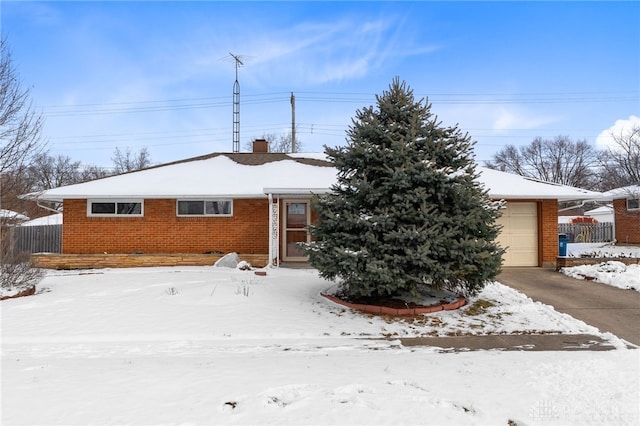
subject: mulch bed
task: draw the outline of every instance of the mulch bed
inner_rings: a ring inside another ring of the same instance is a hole
[[[419,315],[446,310],[452,310],[460,308],[466,304],[466,299],[460,296],[456,301],[450,302],[441,299],[440,304],[427,306],[401,300],[394,298],[369,298],[343,299],[337,296],[323,293],[321,293],[322,296],[338,304],[363,312],[377,314],[397,316],[408,316]]]

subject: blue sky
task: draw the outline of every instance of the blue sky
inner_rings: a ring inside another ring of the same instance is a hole
[[[612,127],[640,117],[640,2],[164,2],[1,2],[1,33],[8,38],[16,67],[25,86],[30,86],[32,99],[47,119],[44,132],[51,153],[67,155],[73,159],[109,167],[115,147],[137,149],[147,147],[155,164],[213,152],[232,150],[234,65],[228,53],[242,55],[244,64],[239,70],[241,147],[266,133],[282,134],[291,130],[291,91],[296,97],[296,123],[304,151],[319,152],[326,146],[345,145],[345,132],[357,110],[375,103],[375,95],[382,93],[396,76],[408,83],[417,98],[427,97],[443,125],[457,125],[476,139],[475,155],[480,164],[506,144],[527,145],[537,136],[551,138],[561,134],[593,143]]]

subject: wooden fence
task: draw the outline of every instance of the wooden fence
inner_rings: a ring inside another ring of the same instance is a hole
[[[13,248],[18,252],[39,253],[61,253],[62,229],[62,225],[44,225],[40,226],[13,226],[8,228],[7,233],[8,241],[13,244]]]
[[[569,243],[591,243],[608,242],[613,241],[613,223],[609,222],[602,222],[600,223],[562,223],[558,224],[558,232],[567,235]]]

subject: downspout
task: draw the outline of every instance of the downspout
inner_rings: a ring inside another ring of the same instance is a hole
[[[61,211],[51,208],[47,206],[41,205],[39,199],[36,199],[36,203],[38,207],[43,208],[43,209],[51,211],[55,213],[61,213]]]
[[[581,200],[583,201],[579,204],[574,205],[569,207],[566,207],[562,209],[559,209],[558,212],[561,212],[583,207],[586,203],[591,202],[598,204],[600,203],[600,200]]]
[[[584,205],[588,200],[584,200],[579,204],[578,204],[568,207],[562,208],[564,209],[559,209],[558,212],[562,212],[574,209],[583,207]]]
[[[35,193],[31,194],[19,195],[17,197],[18,199],[25,200],[35,200],[37,206],[46,210],[56,213],[61,213],[60,211],[41,204],[40,203],[41,199],[40,201],[39,195],[42,195],[42,191],[35,196],[36,197],[29,197],[29,195],[37,194]]]

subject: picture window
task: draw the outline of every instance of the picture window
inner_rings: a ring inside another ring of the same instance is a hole
[[[224,199],[220,199],[216,200],[178,200],[177,205],[177,212],[178,216],[232,216],[233,212],[233,205],[232,200]]]
[[[88,216],[129,216],[127,217],[136,216],[143,216],[143,202],[140,200],[89,200],[87,208],[88,212]]]

